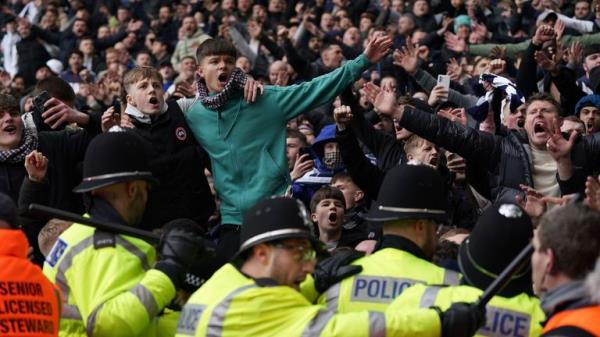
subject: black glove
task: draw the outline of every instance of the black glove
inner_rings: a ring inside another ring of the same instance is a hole
[[[458,302],[460,303],[454,303],[449,309],[444,312],[439,311],[442,324],[442,337],[469,337],[474,335],[478,329],[484,325],[486,321],[486,315],[485,308],[479,309],[475,304]]]
[[[180,227],[174,226],[164,232],[161,238],[159,246],[160,260],[156,263],[155,268],[165,273],[171,280],[177,289],[181,289],[184,285],[187,273],[196,260],[200,260],[205,253],[205,245],[204,240],[200,234],[184,226]]]
[[[215,250],[215,246],[211,241],[204,239],[204,251],[202,255],[192,263],[186,272],[184,282],[181,289],[191,295],[223,265],[216,257]]]
[[[352,261],[364,256],[364,254],[354,250],[348,251],[341,251],[332,256],[319,261],[316,266],[313,275],[316,290],[320,293],[322,293],[335,284],[348,277],[361,272],[362,268],[361,266],[349,265]]]

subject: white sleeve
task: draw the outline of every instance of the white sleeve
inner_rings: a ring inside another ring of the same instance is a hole
[[[594,28],[594,23],[590,21],[585,20],[581,20],[567,17],[566,15],[556,13],[558,18],[565,23],[565,26],[572,29],[577,30],[579,33],[584,34],[593,32]]]

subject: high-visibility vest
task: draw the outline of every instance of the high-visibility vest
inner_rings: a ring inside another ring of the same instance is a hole
[[[47,277],[58,285],[63,294],[64,302],[60,328],[60,336],[108,336],[112,337],[125,336],[155,336],[159,325],[164,320],[177,321],[178,313],[166,310],[163,316],[158,315],[175,296],[175,288],[168,276],[161,272],[150,268],[155,264],[156,254],[155,249],[145,241],[131,237],[100,232],[91,227],[73,223],[56,241],[44,264],[44,272]]]
[[[572,327],[578,328],[583,330],[594,336],[600,336],[600,305],[594,305],[571,310],[566,310],[558,313],[551,317],[544,327],[544,334],[552,335],[551,332],[559,332],[556,330]]]
[[[510,298],[494,296],[486,307],[486,323],[475,336],[500,337],[538,337],[542,331],[542,323],[545,319],[545,315],[541,308],[539,298],[523,293]],[[469,286],[452,286],[448,287],[440,286],[416,285],[408,289],[389,306],[389,310],[404,310],[418,308],[428,308],[435,305],[442,310],[448,309],[452,303],[461,302],[476,302],[483,293],[480,289]]]
[[[287,286],[259,286],[254,280],[243,275],[230,263],[221,268],[199,289],[192,295],[182,311],[177,328],[177,337],[195,336],[226,337],[250,336],[255,337],[300,337],[304,336],[319,337],[355,337],[380,336],[395,337],[406,336],[439,337],[441,333],[441,325],[439,315],[433,310],[414,310],[410,313],[388,312],[384,313],[372,312],[337,313],[327,310],[321,305],[313,305],[297,291]]]
[[[351,264],[362,266],[362,271],[358,274],[347,278],[333,286],[319,297],[318,303],[326,305],[328,309],[340,312],[351,312],[365,310],[378,311],[382,312],[386,310],[389,304],[407,288],[416,284],[447,284],[454,285],[459,283],[460,275],[453,271],[444,269],[403,250],[391,248],[385,248],[365,257],[356,260]]]
[[[40,268],[27,259],[27,253],[29,245],[26,236],[21,230],[1,229],[0,234],[0,336],[5,337],[43,337],[58,336],[61,298],[59,291],[43,274]]]

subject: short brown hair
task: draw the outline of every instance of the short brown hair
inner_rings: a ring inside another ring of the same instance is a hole
[[[572,279],[580,279],[584,277],[594,268],[596,261],[600,255],[600,212],[594,210],[581,204],[570,204],[563,207],[553,209],[544,214],[540,220],[537,236],[540,244],[540,249],[545,250],[549,249],[553,251],[554,259],[554,266],[550,273],[561,273]]]
[[[12,114],[20,111],[19,104],[15,97],[11,95],[7,94],[0,94],[0,112],[4,112],[6,111]]]
[[[325,199],[335,199],[341,201],[345,209],[346,208],[345,199],[343,194],[338,188],[327,185],[323,185],[320,189],[316,191],[311,200],[310,205],[311,212],[314,213],[318,204]]]
[[[303,133],[296,129],[292,129],[288,128],[286,134],[287,132],[286,138],[295,138],[300,140],[301,146],[305,147],[306,145],[307,147],[308,143],[306,137]]]
[[[234,45],[230,42],[224,39],[218,38],[207,40],[200,45],[196,51],[196,55],[197,63],[200,64],[205,57],[209,56],[222,55],[226,55],[231,56],[235,59],[237,59],[237,50]]]
[[[535,101],[545,101],[553,105],[555,108],[559,116],[562,116],[562,108],[560,104],[550,95],[545,93],[535,93],[528,98],[525,104],[526,106],[525,105],[526,111],[530,105]]]
[[[355,183],[349,173],[343,171],[335,174],[332,178],[330,182],[330,185],[332,185],[339,181],[343,181]]]
[[[155,79],[162,83],[163,79],[161,75],[155,68],[151,67],[138,66],[133,68],[124,75],[123,82],[123,86],[127,92],[131,85],[145,79]]]
[[[56,76],[51,77],[47,78],[40,81],[37,84],[34,91],[38,94],[46,90],[50,96],[58,99],[68,105],[74,105],[76,98],[75,92],[68,82]]]

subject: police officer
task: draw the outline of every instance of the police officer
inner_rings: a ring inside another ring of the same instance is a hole
[[[572,204],[559,208],[554,208],[542,216],[533,240],[534,252],[531,259],[534,290],[541,298],[541,305],[548,318],[542,336],[600,336],[600,305],[592,301],[585,288],[584,283],[585,278],[594,268],[596,262],[600,255],[600,213],[580,204]]]
[[[284,336],[288,337],[311,336],[438,336],[452,332],[457,336],[471,336],[483,321],[483,314],[465,304],[457,304],[444,313],[430,309],[414,310],[409,312],[389,311],[385,313],[362,311],[353,313],[337,314],[321,305],[312,305],[297,291],[301,282],[315,267],[316,250],[321,245],[310,235],[308,214],[299,201],[287,198],[276,198],[261,201],[246,213],[241,230],[241,247],[234,264],[227,264],[217,271],[199,290],[194,293],[184,308],[177,327],[177,336]]]
[[[462,301],[476,301],[501,272],[529,243],[534,232],[529,216],[516,204],[494,204],[482,214],[470,236],[463,241],[459,249],[458,264],[463,277],[461,286],[436,286],[416,285],[408,289],[390,305],[389,310],[403,310],[414,308],[436,306],[442,309],[448,308],[452,303]],[[477,336],[513,337],[518,336],[540,336],[545,316],[541,308],[539,299],[532,292],[529,264],[509,280],[511,281],[487,304],[487,322],[479,331]]]
[[[342,312],[366,310],[384,311],[391,302],[407,288],[417,283],[436,284],[458,284],[459,273],[439,267],[428,261],[433,255],[437,239],[436,234],[438,225],[446,220],[446,205],[447,201],[445,186],[440,175],[432,168],[425,166],[404,165],[393,168],[386,175],[379,191],[378,197],[367,216],[367,220],[383,222],[383,237],[375,253],[355,261],[351,264],[362,266],[362,273],[347,278],[330,288],[319,297],[318,303],[326,303],[328,308]],[[303,292],[311,299],[309,283],[303,286]]]
[[[21,337],[19,336],[43,337],[58,336],[61,298],[58,290],[43,274],[40,268],[27,259],[29,245],[25,234],[16,225],[17,215],[15,203],[5,193],[0,193],[0,243],[0,294],[0,336]]]
[[[174,312],[162,311],[175,298],[176,290],[182,287],[187,269],[203,250],[202,240],[198,235],[184,228],[173,228],[162,235],[162,260],[156,262],[156,251],[150,244],[137,238],[100,231],[88,226],[74,224],[61,234],[46,260],[44,267],[44,274],[59,286],[64,296],[64,308],[60,329],[60,336],[154,336],[171,328],[170,335],[174,333],[177,316]],[[156,182],[150,172],[140,139],[134,134],[127,132],[110,132],[95,137],[87,149],[83,165],[83,182],[75,188],[75,192],[86,193],[89,198],[89,215],[97,219],[128,226],[137,226],[143,215],[150,185]]]

